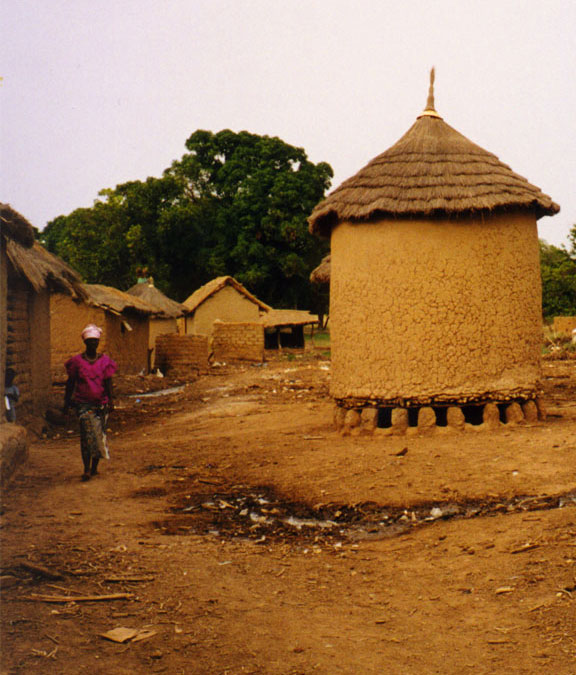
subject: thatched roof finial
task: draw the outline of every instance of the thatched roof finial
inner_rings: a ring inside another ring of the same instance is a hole
[[[435,69],[433,66],[430,72],[430,82],[428,96],[426,106],[424,110],[419,117],[428,116],[437,118],[442,119],[435,109],[434,93]]]

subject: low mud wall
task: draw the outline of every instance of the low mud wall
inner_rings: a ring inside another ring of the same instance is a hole
[[[264,329],[262,324],[253,322],[229,322],[215,321],[213,325],[212,348],[213,357],[215,361],[234,361],[241,360],[262,362],[264,358]]]
[[[156,356],[155,361],[156,365],[164,374],[169,373],[173,375],[184,375],[200,373],[209,370],[209,358],[208,336],[204,335],[193,335],[163,334],[156,337]]]

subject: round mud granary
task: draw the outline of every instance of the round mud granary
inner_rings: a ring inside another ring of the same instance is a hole
[[[331,393],[339,406],[360,411],[367,406],[380,408],[465,407],[511,401],[521,403],[536,398],[539,388],[542,323],[539,248],[536,222],[539,217],[556,214],[560,207],[527,180],[445,123],[434,107],[432,74],[427,107],[406,134],[395,144],[335,190],[315,208],[309,220],[311,232],[331,238],[330,305],[332,360]]]

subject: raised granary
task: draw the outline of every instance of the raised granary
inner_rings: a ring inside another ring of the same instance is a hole
[[[485,412],[492,419],[493,404],[502,423],[519,421],[518,406],[509,415],[505,412],[513,401],[522,409],[539,394],[541,335],[541,288],[536,220],[559,211],[557,204],[509,167],[446,124],[435,109],[432,72],[428,102],[423,113],[399,141],[342,184],[315,208],[309,220],[311,232],[331,239],[330,302],[332,359],[331,393],[339,407],[361,413],[367,406],[378,409],[375,426],[393,430],[403,425],[429,427],[432,409],[439,426],[461,426],[462,416],[450,408],[459,408],[467,424],[482,424]],[[345,423],[346,415],[335,415],[339,425]]]

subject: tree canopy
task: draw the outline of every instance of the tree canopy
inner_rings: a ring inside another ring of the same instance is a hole
[[[309,283],[308,275],[326,253],[327,244],[308,234],[307,217],[328,189],[333,173],[328,163],[312,164],[303,149],[294,147],[277,138],[227,130],[215,133],[198,129],[186,142],[187,152],[164,172],[162,177],[129,182],[101,191],[93,207],[79,209],[51,221],[40,236],[46,246],[75,267],[86,280],[126,288],[135,282],[138,268],[146,267],[154,277],[157,285],[177,300],[181,300],[215,276],[231,274],[265,302],[278,307],[301,307],[318,311],[316,291]]]
[[[566,315],[572,316],[576,314],[576,224],[570,230],[569,239],[571,246],[571,251],[551,245],[544,241],[540,240],[540,253],[542,284],[543,314],[545,318]]]

